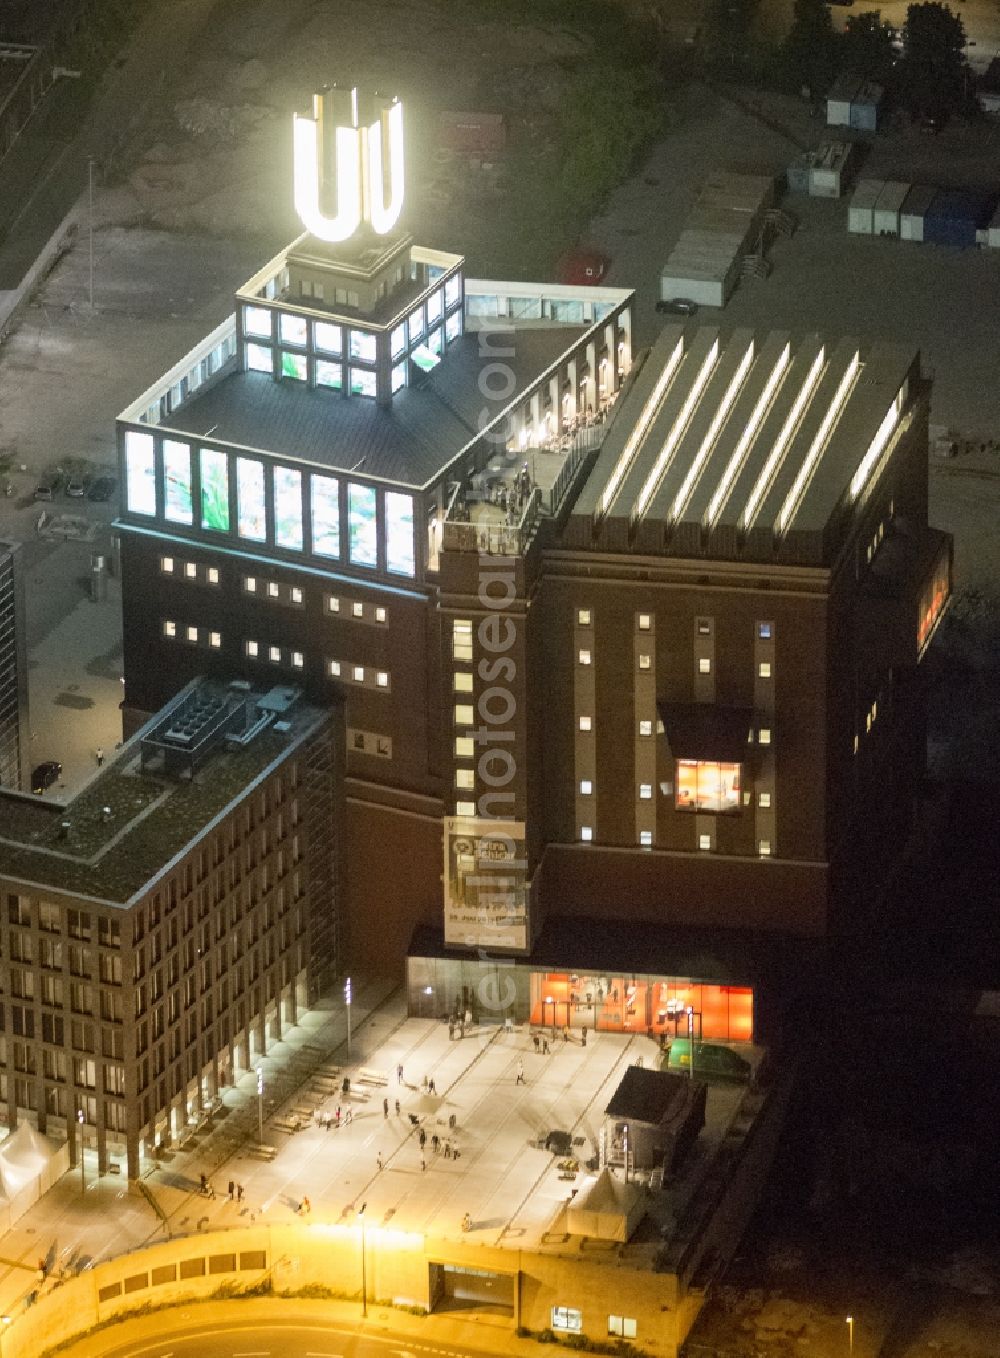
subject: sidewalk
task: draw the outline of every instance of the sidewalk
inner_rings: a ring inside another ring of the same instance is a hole
[[[169,1166],[150,1166],[144,1178],[166,1218],[166,1227],[150,1203],[120,1175],[97,1175],[96,1154],[86,1152],[82,1173],[79,1165],[69,1172],[0,1239],[0,1314],[14,1314],[26,1296],[37,1288],[39,1260],[45,1259],[49,1276],[45,1289],[95,1263],[161,1240],[165,1234],[181,1234],[211,1225],[218,1227],[242,1224],[223,1189],[212,1202],[198,1192],[201,1172],[220,1182],[243,1143],[257,1139],[256,1075],[249,1073],[224,1093],[225,1114],[211,1132],[191,1140],[183,1151],[170,1152]],[[346,1018],[343,1004],[327,999],[301,1017],[298,1027],[286,1031],[281,1043],[274,1043],[261,1063],[265,1073],[265,1114],[269,1118],[295,1095],[316,1068],[333,1057],[340,1062],[346,1057]],[[361,982],[354,980],[352,1064],[363,1064],[368,1054],[405,1018],[405,998],[386,981]]]

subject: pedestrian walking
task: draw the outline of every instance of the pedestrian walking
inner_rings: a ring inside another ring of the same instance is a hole
[[[203,1171],[200,1175],[200,1190],[202,1194],[207,1196],[208,1192],[208,1183],[207,1176]]]
[[[383,1098],[383,1109],[384,1119],[388,1120],[389,1112],[389,1103],[387,1098]]]
[[[450,1020],[448,1026],[449,1037],[449,1041],[454,1041],[454,1022]]]
[[[588,1027],[584,1026],[581,1033],[582,1042],[582,1046],[586,1047],[587,1045]]]
[[[444,1159],[451,1159],[452,1155],[452,1149],[450,1140],[446,1139],[444,1143]]]
[[[353,1109],[348,1107],[346,1114],[345,1125],[351,1125],[353,1121]]]
[[[237,1202],[243,1202],[244,1198],[245,1191],[243,1185],[238,1183],[237,1186]]]
[[[525,1084],[522,1059],[519,1058],[517,1062],[515,1085]]]
[[[538,1034],[533,1034],[533,1043],[536,1054],[540,1051],[540,1039]]]
[[[542,1044],[542,1054],[546,1055],[550,1054],[550,1047],[547,1039],[543,1037]]]
[[[402,1063],[398,1063],[396,1069],[396,1074],[397,1084],[403,1085],[404,1080],[404,1068]]]
[[[214,1201],[216,1198],[216,1192],[213,1185],[210,1182],[208,1185],[208,1195],[210,1199]]]
[[[235,1183],[232,1179],[228,1183],[228,1198],[232,1201],[234,1197],[235,1189]]]
[[[426,1143],[426,1132],[422,1127],[419,1132],[419,1144],[422,1151]]]
[[[439,1153],[440,1147],[439,1135],[433,1134],[431,1140],[432,1150],[435,1155]]]
[[[103,748],[99,746],[95,751],[95,757],[98,768],[102,766],[104,761],[104,753]]]
[[[427,1092],[432,1095],[437,1095],[435,1079],[431,1078],[428,1083],[428,1087]]]
[[[377,1167],[378,1171],[382,1171],[384,1167],[383,1160],[383,1156],[380,1150],[377,1154]]]
[[[423,1173],[426,1169],[426,1158],[424,1154],[421,1154],[421,1170]]]
[[[401,1109],[400,1100],[397,1098],[395,1101],[395,1113],[397,1117],[400,1116]]]

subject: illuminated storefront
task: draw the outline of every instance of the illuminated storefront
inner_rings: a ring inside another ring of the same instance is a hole
[[[705,1040],[753,1041],[753,990],[747,987],[712,984],[674,977],[667,978],[637,975],[624,976],[611,973],[588,975],[566,972],[532,972],[530,994],[530,1022],[542,1026],[580,1028],[585,1026],[592,1030],[672,1036],[686,1031],[688,1007],[694,1010],[696,1029]]]

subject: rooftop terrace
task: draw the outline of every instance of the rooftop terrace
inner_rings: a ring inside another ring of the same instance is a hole
[[[294,701],[278,722],[270,721],[242,745],[235,729],[210,750],[191,778],[151,771],[142,747],[152,734],[167,725],[192,692],[216,697],[232,711],[236,725],[246,706],[248,718],[260,721],[258,704],[266,695],[235,690],[221,684],[195,681],[128,741],[77,797],[66,803],[0,790],[0,877],[123,906],[208,827],[234,801],[326,719],[323,711]]]

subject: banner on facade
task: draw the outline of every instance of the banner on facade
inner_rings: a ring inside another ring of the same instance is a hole
[[[524,823],[465,817],[446,817],[444,823],[444,944],[476,949],[527,952],[530,948]]]

